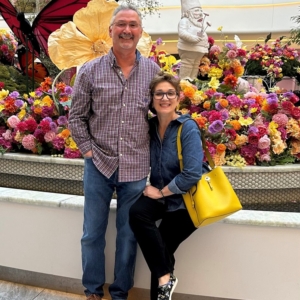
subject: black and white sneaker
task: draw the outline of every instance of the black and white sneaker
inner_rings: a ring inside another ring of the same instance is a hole
[[[172,296],[172,294],[174,291],[178,282],[178,280],[172,273],[170,276],[170,281],[167,283],[163,285],[158,287],[158,299],[156,300],[171,300]]]

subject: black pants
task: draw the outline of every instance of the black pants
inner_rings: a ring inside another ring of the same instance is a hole
[[[172,212],[166,212],[166,206],[163,204],[153,199],[143,196],[141,196],[132,206],[130,210],[130,224],[135,235],[148,266],[151,272],[151,300],[157,300],[157,296],[158,278],[166,274],[174,272],[175,259],[174,254],[179,245],[196,230],[186,210],[182,209]],[[162,220],[158,228],[155,221]]]

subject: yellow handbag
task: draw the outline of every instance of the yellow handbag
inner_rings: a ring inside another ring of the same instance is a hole
[[[203,174],[201,179],[187,193],[182,195],[184,199],[185,205],[196,228],[202,227],[214,223],[242,209],[242,206],[238,198],[227,177],[220,166],[216,167],[208,150],[203,134],[201,134],[202,146],[211,169],[208,173]],[[177,139],[178,158],[180,163],[180,169],[183,170],[181,139],[180,138],[183,124],[181,124],[178,130]]]

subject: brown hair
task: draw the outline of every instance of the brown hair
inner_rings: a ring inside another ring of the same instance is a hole
[[[155,91],[156,86],[161,83],[163,82],[167,82],[171,84],[174,88],[177,94],[179,95],[180,93],[180,79],[179,79],[168,73],[161,71],[152,79],[152,80],[150,83],[150,93],[151,99],[149,105],[149,109],[152,113],[156,114],[156,110],[153,107],[153,95]]]

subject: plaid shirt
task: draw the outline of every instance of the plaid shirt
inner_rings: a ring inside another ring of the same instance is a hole
[[[150,98],[149,85],[151,80],[160,69],[154,62],[141,56],[138,50],[135,64],[127,80],[123,75],[121,70],[111,49],[108,54],[89,62],[82,66],[77,76],[73,91],[72,102],[69,119],[69,125],[72,135],[82,154],[92,150],[94,163],[101,173],[109,179],[118,168],[120,182],[136,181],[148,176],[150,163],[148,125],[147,117]]]

